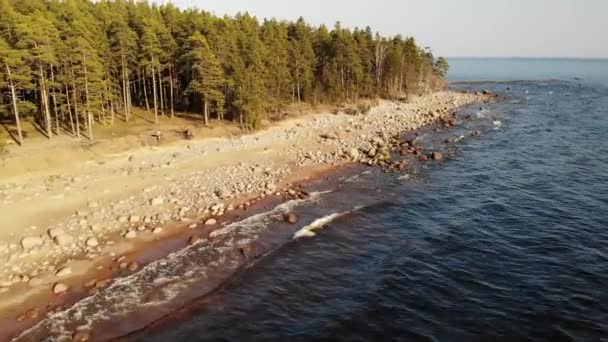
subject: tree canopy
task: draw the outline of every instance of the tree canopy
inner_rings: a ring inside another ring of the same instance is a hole
[[[93,138],[93,126],[114,124],[115,116],[129,122],[132,105],[154,111],[155,117],[174,114],[176,110],[200,113],[206,124],[210,118],[239,121],[247,128],[257,128],[266,117],[280,112],[291,103],[338,103],[368,97],[400,98],[429,91],[445,77],[449,68],[447,61],[419,47],[411,36],[382,37],[369,27],[349,29],[337,22],[331,30],[323,25],[314,27],[301,18],[294,22],[271,19],[262,22],[247,13],[221,17],[196,8],[180,9],[169,3],[164,5],[132,0],[0,0],[0,117],[17,121],[30,119],[50,138],[61,133]],[[21,144],[21,127],[17,125]]]

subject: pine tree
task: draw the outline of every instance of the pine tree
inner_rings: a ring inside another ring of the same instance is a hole
[[[31,71],[23,59],[25,55],[25,51],[12,49],[4,39],[0,36],[0,66],[3,71],[0,75],[0,86],[8,88],[10,92],[11,102],[17,128],[17,138],[19,145],[23,145],[23,135],[21,127],[21,121],[19,111],[19,106],[20,100],[17,95],[18,91],[22,91],[31,89]]]
[[[209,106],[214,104],[216,113],[221,113],[224,109],[223,78],[222,71],[220,64],[216,56],[212,52],[206,39],[201,33],[195,32],[189,39],[189,50],[184,57],[191,75],[191,79],[186,92],[193,94],[197,94],[201,98],[205,125],[209,124]]]

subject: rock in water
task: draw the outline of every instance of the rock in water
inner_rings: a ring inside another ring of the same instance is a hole
[[[297,222],[298,218],[296,214],[294,213],[290,213],[285,215],[285,221],[291,224],[293,224]]]
[[[431,156],[433,160],[439,161],[444,159],[444,157],[442,153],[438,152],[432,152]]]
[[[53,293],[58,294],[65,293],[69,289],[68,285],[64,284],[65,283],[57,282],[59,283],[55,283],[53,287]]]

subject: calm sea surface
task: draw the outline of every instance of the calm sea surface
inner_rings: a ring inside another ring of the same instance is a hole
[[[338,340],[353,341],[392,340],[415,341],[608,341],[608,61],[500,59],[453,59],[450,80],[505,81],[453,85],[461,89],[489,89],[506,97],[502,103],[466,108],[459,114],[464,123],[451,130],[424,133],[419,140],[429,150],[442,150],[448,157],[446,161],[421,164],[407,177],[367,168],[340,182],[330,193],[322,194],[317,202],[295,206],[302,225],[334,213],[343,213],[313,237],[290,241],[236,276],[210,297],[187,303],[179,313],[128,338],[139,341],[199,341]],[[453,144],[442,143],[447,137],[459,140]],[[477,129],[481,136],[469,134]]]
[[[365,206],[332,222],[314,238],[292,242],[239,275],[217,294],[220,304],[192,304],[186,320],[170,321],[139,336],[141,341],[329,340],[498,341],[608,341],[608,61],[517,59],[453,59],[450,80],[498,80],[507,82],[454,86],[473,89],[488,88],[505,96],[507,101],[484,108],[468,108],[475,120],[445,135],[465,134],[469,127],[482,128],[482,137],[464,139],[449,148],[450,160],[424,169],[410,181],[374,171],[346,184],[307,211],[320,211],[319,206],[342,209]],[[426,143],[433,146],[438,138],[429,137]]]

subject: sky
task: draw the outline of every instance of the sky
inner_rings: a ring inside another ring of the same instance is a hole
[[[197,7],[221,16],[225,14],[231,15],[246,11],[260,18],[296,19],[301,16],[314,25],[325,24],[331,28],[339,20],[343,27],[363,27],[368,26],[384,35],[400,34],[413,37],[423,46],[430,46],[435,54],[450,57],[555,57],[608,58],[608,0],[312,0],[169,0],[182,8]]]

